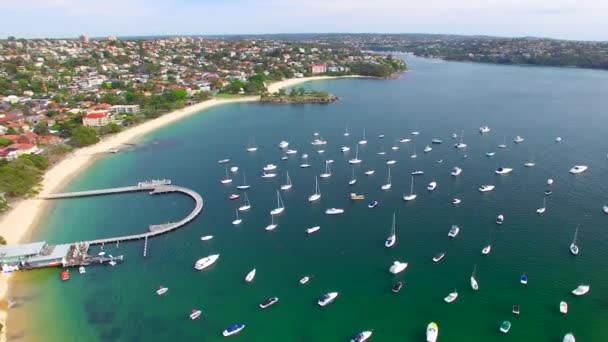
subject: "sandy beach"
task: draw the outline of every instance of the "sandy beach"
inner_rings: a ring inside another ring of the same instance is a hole
[[[252,102],[260,101],[258,96],[249,96],[231,99],[212,99],[164,115],[105,138],[98,143],[94,145],[75,150],[49,169],[43,176],[40,195],[46,195],[57,192],[67,185],[78,173],[82,172],[94,162],[96,158],[115,148],[120,149],[124,144],[131,143],[153,131],[183,118],[215,106],[229,103]],[[14,203],[12,208],[0,218],[0,236],[4,237],[9,245],[23,242],[29,242],[33,230],[45,212],[46,202],[36,198],[30,198]],[[309,81],[354,77],[360,76],[342,76],[338,77],[316,76],[303,78],[289,79],[273,83],[268,86],[269,92],[273,93],[282,88],[289,87]],[[0,299],[6,304],[9,285],[10,274],[0,274]],[[0,308],[0,322],[4,327],[0,336],[0,342],[5,341],[7,311]]]

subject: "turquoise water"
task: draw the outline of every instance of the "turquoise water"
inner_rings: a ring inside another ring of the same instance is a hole
[[[218,107],[155,132],[133,148],[103,158],[69,185],[68,191],[128,185],[150,178],[167,178],[201,193],[206,203],[200,217],[179,231],[150,240],[147,259],[142,257],[142,241],[105,247],[112,255],[125,254],[126,261],[116,267],[89,267],[85,276],[74,272],[69,282],[60,282],[58,268],[20,274],[13,294],[25,303],[11,312],[9,336],[35,341],[148,341],[185,340],[220,341],[222,330],[235,323],[247,324],[245,331],[231,339],[239,341],[346,341],[361,330],[374,329],[373,341],[424,341],[424,331],[430,320],[440,324],[439,341],[560,341],[565,332],[574,331],[578,341],[604,341],[608,335],[606,292],[608,288],[608,217],[600,209],[608,200],[608,140],[606,136],[608,99],[605,95],[608,73],[599,71],[439,62],[407,56],[411,70],[397,80],[347,79],[310,83],[305,86],[338,94],[340,101],[329,105],[280,106],[257,104],[235,104]],[[51,243],[83,240],[144,231],[148,225],[182,218],[193,208],[192,200],[179,195],[149,196],[145,193],[55,202],[33,240],[45,239]],[[237,203],[228,200],[244,170],[247,174],[253,207],[239,227],[231,225]],[[285,170],[290,171],[294,189],[282,194],[286,207],[274,232],[265,231],[278,187],[285,182]],[[299,156],[282,162],[276,144],[285,139],[301,153],[309,153],[312,169],[301,169]],[[314,174],[323,172],[325,159],[334,159],[331,178],[320,181],[322,201],[311,205],[305,200],[314,190]],[[365,127],[369,143],[360,149],[357,185],[350,187],[351,166],[347,163]],[[216,161],[225,157],[241,168],[231,187],[218,183],[226,171]],[[383,147],[397,164],[392,167],[392,189],[386,193],[380,189],[386,178],[385,158],[375,154]],[[192,269],[195,259],[220,252],[219,262],[201,273]],[[411,170],[422,169],[425,174],[416,178],[417,200],[406,203],[400,197],[409,190]],[[393,212],[397,212],[398,243],[393,249],[384,248]],[[315,304],[318,297],[329,290],[341,292],[336,302],[322,309]],[[547,178],[555,180],[544,217],[534,213],[541,206]],[[277,163],[280,176],[271,180],[259,178],[263,164]],[[387,272],[394,259],[409,262],[408,270],[396,277]],[[316,130],[329,142],[321,156],[310,143]],[[576,258],[569,254],[568,247],[578,224],[581,253]],[[454,150],[451,134],[463,131],[467,152]],[[581,283],[591,283],[590,294],[575,299],[569,292]],[[481,289],[473,293],[468,280],[475,264]],[[421,131],[411,144],[399,144],[394,141],[414,130]],[[589,171],[575,177],[567,172],[575,164],[588,164]],[[274,295],[281,301],[263,312],[257,304]],[[345,208],[346,214],[335,218],[323,215],[327,207]],[[421,151],[433,137],[445,140],[426,155]],[[497,328],[507,318],[514,324],[509,335],[502,335]],[[461,225],[460,236],[451,240],[446,235],[451,224]],[[492,173],[498,166],[513,167],[515,172],[505,177]],[[366,194],[366,201],[352,202],[346,197],[350,191]],[[448,306],[442,299],[456,288],[461,296]],[[188,321],[188,313],[193,307],[204,311],[200,320]],[[255,266],[258,275],[252,284],[244,283],[245,274]],[[497,190],[483,195],[476,190],[482,184],[495,184]],[[252,154],[243,150],[253,136],[260,150]],[[570,303],[570,312],[565,317],[557,311],[560,300]],[[480,254],[490,235],[493,249],[488,257]],[[400,294],[390,293],[393,282],[406,281]],[[157,297],[154,292],[160,284],[170,288],[166,296]],[[308,237],[303,229],[319,224],[322,230]],[[436,265],[430,258],[442,250],[448,254]],[[457,179],[448,174],[456,164],[464,169]],[[477,130],[484,123],[493,128],[490,134],[480,135]],[[434,193],[424,190],[432,179],[440,183]],[[314,275],[308,286],[297,285],[303,275]],[[511,305],[520,304],[522,312],[518,318],[511,314]],[[521,273],[530,275],[529,286],[518,284]],[[493,222],[500,212],[507,218],[500,228]],[[379,200],[378,208],[367,209],[367,200]],[[343,144],[353,147],[348,156],[339,152]],[[517,134],[527,139],[521,145],[511,142]],[[464,199],[458,208],[450,203],[455,196]],[[531,158],[538,164],[532,169],[522,165]],[[201,242],[200,235],[215,235],[212,241]],[[496,148],[506,135],[508,149]],[[352,132],[349,138],[342,136],[346,123]],[[362,174],[367,169],[377,170],[371,178]],[[492,159],[484,156],[489,150],[497,153]],[[408,157],[416,150],[419,158]]]

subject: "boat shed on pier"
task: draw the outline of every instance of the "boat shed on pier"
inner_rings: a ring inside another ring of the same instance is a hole
[[[0,265],[3,272],[9,272],[26,268],[34,268],[50,266],[61,266],[65,261],[72,244],[52,245],[48,245],[45,241],[32,243],[4,246],[0,246]]]

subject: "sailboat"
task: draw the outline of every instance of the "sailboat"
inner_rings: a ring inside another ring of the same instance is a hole
[[[396,242],[396,227],[395,220],[396,216],[394,212],[393,216],[393,220],[392,225],[391,232],[389,236],[386,240],[385,243],[385,247],[389,248],[393,246]]]
[[[476,270],[477,264],[476,266],[475,264],[474,269],[470,278],[470,283],[471,287],[474,291],[478,291],[479,290],[479,286],[477,281],[476,278]]]
[[[254,152],[258,150],[257,146],[255,144],[255,139],[253,136],[252,141],[252,142],[246,149],[246,151],[250,152]]]
[[[235,225],[239,225],[242,221],[243,220],[239,217],[238,210],[239,209],[235,209],[236,216],[235,220],[232,221],[232,224]]]
[[[268,231],[275,229],[275,228],[279,225],[274,223],[274,217],[275,216],[271,215],[271,223],[264,229]]]
[[[460,142],[454,145],[455,148],[462,149],[466,148],[467,146],[463,141],[464,130],[463,132],[462,130],[460,137]]]
[[[246,275],[245,280],[245,281],[249,283],[252,282],[255,277],[256,273],[256,269],[254,268]]]
[[[281,198],[279,191],[278,190],[276,191],[277,195],[277,208],[271,210],[270,213],[272,215],[276,215],[281,214],[284,210],[285,209],[284,204]]]
[[[537,164],[534,161],[534,156],[532,156],[530,160],[531,161],[529,161],[525,163],[524,164],[525,167],[533,167]]]
[[[246,211],[250,209],[251,207],[251,205],[246,192],[245,191],[244,204],[237,209],[240,211]]]
[[[414,151],[412,155],[411,154],[410,158],[413,159],[417,158],[417,156],[415,144],[413,147]]]
[[[354,185],[356,183],[357,179],[355,177],[355,171],[354,166],[352,170],[352,175],[351,180],[347,183],[350,185]]]
[[[505,148],[507,147],[506,142],[506,136],[504,136],[503,139],[503,143],[498,145],[499,148]]]
[[[575,231],[574,237],[572,242],[569,248],[572,255],[576,255],[575,256],[579,254],[579,248],[577,244],[576,245],[577,240],[578,230],[579,228],[577,227]]]
[[[388,169],[387,183],[381,186],[381,189],[384,190],[389,190],[392,186],[391,180],[390,167]]]
[[[483,255],[487,255],[490,254],[491,250],[491,245],[492,231],[490,231],[490,233],[487,246],[486,246],[482,249],[482,253]]]
[[[330,163],[326,163],[325,172],[325,173],[320,174],[319,177],[324,178],[329,178],[331,176]]]
[[[316,176],[315,178],[315,193],[308,197],[308,201],[311,202],[313,202],[318,200],[321,198],[321,194],[318,182],[318,178]]]
[[[377,155],[385,155],[386,153],[384,149],[384,145],[382,145],[380,152],[377,152]]]
[[[280,189],[284,191],[288,190],[292,188],[292,184],[288,171],[287,171],[286,175],[287,183],[283,185],[281,185]]]
[[[365,135],[365,129],[363,129],[363,135],[362,140],[359,141],[358,144],[363,145],[367,144],[367,141]]]
[[[246,177],[244,171],[243,174],[243,183],[242,185],[238,185],[236,188],[240,190],[245,190],[250,188],[250,185],[247,185],[246,181]]]
[[[544,214],[546,210],[546,197],[543,197],[543,205],[542,207],[537,209],[536,212],[539,214]]]
[[[232,180],[229,176],[228,174],[228,170],[226,167],[226,177],[223,179],[221,181],[222,184],[228,184],[232,182]]]
[[[345,131],[343,135],[345,136],[349,136],[350,134],[348,130],[348,123],[345,128]]]
[[[403,196],[403,200],[406,201],[410,201],[416,199],[417,196],[418,195],[413,192],[414,184],[414,178],[412,175],[411,182],[411,186],[410,193],[407,195],[404,194]]]
[[[358,157],[358,144],[356,147],[356,154],[354,159],[350,159],[348,162],[351,164],[357,164],[361,163],[361,161]]]

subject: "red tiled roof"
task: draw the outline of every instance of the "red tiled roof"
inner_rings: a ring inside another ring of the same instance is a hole
[[[97,113],[93,113],[85,115],[84,118],[89,119],[98,119],[103,118],[109,115],[108,114],[107,112],[99,112]]]

